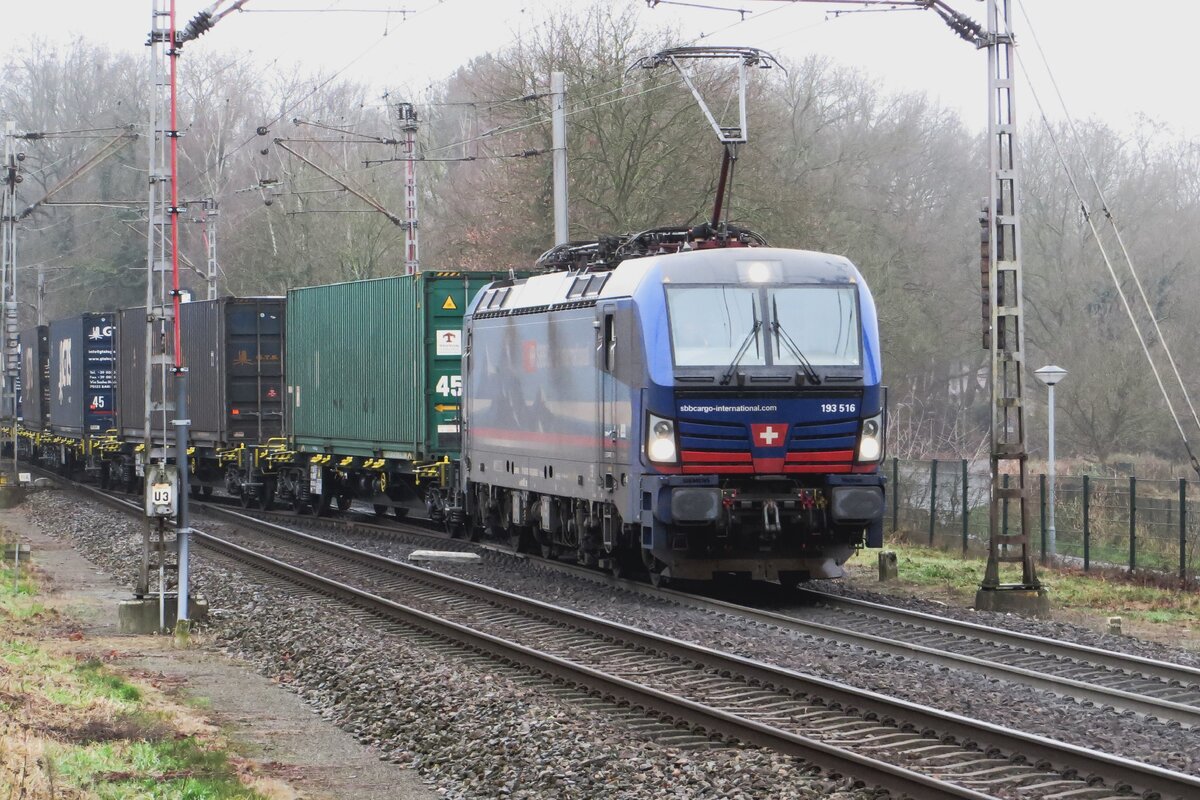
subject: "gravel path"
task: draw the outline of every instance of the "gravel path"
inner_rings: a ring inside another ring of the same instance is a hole
[[[559,698],[514,671],[459,658],[410,635],[384,632],[376,623],[319,598],[298,597],[280,588],[254,584],[239,572],[199,554],[192,563],[194,585],[203,589],[214,609],[210,629],[225,650],[252,663],[293,690],[324,715],[380,749],[397,762],[410,764],[439,785],[438,793],[447,798],[585,798],[635,800],[654,798],[781,798],[864,800],[878,796],[875,791],[853,788],[848,780],[814,775],[803,763],[760,750],[722,747],[706,750],[683,750],[659,745],[622,726],[611,715],[595,713]],[[44,492],[29,499],[30,517],[53,535],[69,538],[84,555],[124,579],[133,575],[140,558],[141,524],[63,493]]]

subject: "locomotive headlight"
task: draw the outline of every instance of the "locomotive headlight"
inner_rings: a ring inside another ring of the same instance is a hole
[[[857,456],[858,462],[877,462],[882,458],[883,450],[882,413],[863,421]]]
[[[652,462],[659,464],[674,464],[677,460],[677,450],[674,423],[668,419],[649,414],[645,444],[645,452],[648,459]]]

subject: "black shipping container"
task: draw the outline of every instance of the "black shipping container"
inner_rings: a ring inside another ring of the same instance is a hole
[[[100,435],[114,426],[116,376],[114,343],[115,315],[111,313],[85,315],[51,323],[49,330],[49,376],[50,380],[49,423],[51,430],[57,433],[78,436]]]
[[[191,421],[190,435],[193,443],[214,445],[253,444],[282,435],[284,298],[226,298],[182,304],[180,320],[184,364],[188,371],[188,416]],[[145,309],[125,309],[117,313],[118,382],[117,401],[118,424],[124,436],[140,438],[144,431],[145,347]],[[167,374],[167,402],[175,403],[174,378]],[[161,396],[160,381],[156,378],[152,395],[156,402]],[[161,417],[156,415],[155,428],[161,428]],[[173,412],[167,415],[168,426],[176,416]],[[173,427],[166,438],[173,439]]]
[[[37,326],[21,333],[19,341],[21,350],[20,379],[22,388],[21,405],[24,428],[31,430],[41,430],[48,424],[50,392],[49,375],[49,326]]]

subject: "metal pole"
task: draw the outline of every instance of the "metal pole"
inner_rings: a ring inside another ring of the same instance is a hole
[[[1047,521],[1047,475],[1043,473],[1040,477],[1040,506],[1041,540],[1041,560],[1044,565],[1047,560],[1047,540],[1048,536]]]
[[[893,507],[892,511],[893,533],[898,532],[899,498],[899,489],[900,487],[899,478],[898,457],[894,457],[892,467],[892,495]]]
[[[1136,501],[1136,477],[1130,475],[1129,483],[1129,569],[1132,573],[1136,568],[1136,514],[1137,510]]]
[[[215,300],[218,296],[218,275],[219,271],[217,249],[217,218],[219,214],[219,207],[214,198],[205,198],[204,203],[204,217],[202,229],[206,245],[207,259],[207,300]]]
[[[934,543],[936,512],[936,496],[937,482],[938,460],[934,459],[931,463],[930,492],[929,544],[932,547]]]
[[[565,77],[563,72],[557,71],[551,72],[552,142],[554,213],[554,245],[566,244],[569,240],[567,160],[565,121]]]
[[[1056,474],[1055,433],[1055,419],[1054,384],[1048,384],[1048,490],[1049,518],[1045,550],[1052,560],[1056,554],[1055,490]]]
[[[1179,577],[1181,582],[1186,582],[1187,575],[1186,568],[1186,549],[1187,483],[1186,478],[1179,478]]]
[[[176,389],[175,420],[177,487],[178,492],[176,530],[178,570],[177,623],[186,632],[188,620],[188,487],[190,474],[188,461],[189,425],[187,402],[187,369],[182,357],[181,304],[182,297],[179,264],[179,216],[182,210],[178,195],[178,123],[177,116],[178,94],[177,79],[179,50],[175,42],[176,20],[176,2],[171,0],[170,7],[171,46],[168,51],[170,70],[170,172],[171,176],[170,239],[172,282],[171,290],[174,332],[173,375]],[[166,462],[166,427],[164,423],[164,446],[163,461]],[[160,559],[160,565],[165,558],[164,554]]]
[[[19,181],[18,164],[15,142],[15,122],[9,121],[5,127],[5,187],[3,205],[2,237],[0,257],[0,303],[3,309],[4,321],[4,397],[11,403],[12,417],[12,457],[13,479],[17,480],[19,475],[18,454],[17,396],[16,385],[19,368],[18,325],[18,308],[16,298],[16,186]]]
[[[178,490],[177,546],[178,568],[178,605],[177,622],[186,623],[189,619],[189,491],[190,475],[188,457],[189,426],[187,396],[187,368],[179,368],[175,374],[177,419],[175,420],[176,442],[176,463],[179,471]]]
[[[1083,520],[1083,546],[1084,572],[1089,571],[1090,567],[1090,484],[1088,475],[1083,475],[1083,496],[1082,500]]]
[[[39,264],[37,270],[36,314],[38,326],[43,326],[48,324],[46,317],[44,305],[46,290],[46,278],[44,268],[44,264]]]
[[[419,230],[417,184],[417,160],[416,135],[418,128],[418,116],[412,103],[399,103],[397,110],[401,130],[404,135],[403,144],[405,160],[405,214],[404,218],[405,240],[405,275],[412,275],[420,272],[419,249]]]
[[[967,554],[968,548],[969,526],[968,491],[968,479],[969,481],[968,461],[964,458],[961,463],[962,475],[962,494],[961,498],[962,512],[962,552]]]

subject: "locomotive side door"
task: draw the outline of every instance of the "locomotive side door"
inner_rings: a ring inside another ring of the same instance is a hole
[[[617,384],[615,375],[617,348],[617,334],[616,305],[605,304],[600,307],[599,329],[597,339],[597,362],[599,377],[600,452],[599,457],[601,486],[606,494],[614,493],[616,486],[615,475],[618,441]]]

